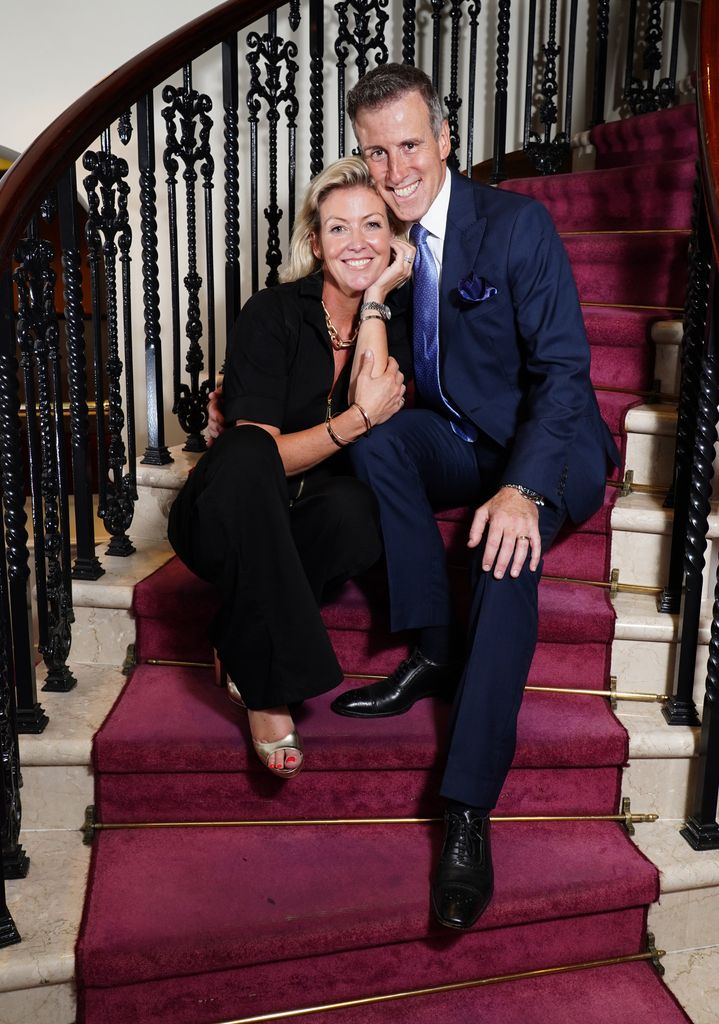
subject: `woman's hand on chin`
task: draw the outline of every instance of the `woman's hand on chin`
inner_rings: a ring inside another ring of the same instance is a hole
[[[415,247],[405,240],[396,237],[391,240],[392,257],[391,261],[376,281],[365,290],[364,301],[384,302],[388,293],[399,287],[407,281],[411,275],[415,252]]]
[[[362,356],[362,365],[355,384],[354,401],[364,410],[373,426],[384,422],[401,409],[404,403],[405,388],[403,375],[396,360],[392,356],[388,360],[384,373],[372,378],[374,358],[371,351]]]

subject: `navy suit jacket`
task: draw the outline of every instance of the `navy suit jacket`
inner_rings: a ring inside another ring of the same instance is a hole
[[[608,458],[618,463],[616,446],[601,417],[589,375],[590,354],[576,288],[567,257],[547,210],[539,203],[521,195],[484,186],[453,173],[443,257],[440,296],[440,370],[444,391],[461,412],[508,452],[502,482],[519,483],[539,493],[555,505],[564,502],[573,522],[585,520],[603,503]],[[459,295],[459,282],[473,273],[498,291],[483,301],[468,301]]]

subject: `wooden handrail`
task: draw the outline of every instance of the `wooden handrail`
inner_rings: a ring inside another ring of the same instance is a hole
[[[719,261],[719,0],[703,0],[701,11],[699,55],[697,78],[700,155],[705,194],[711,229],[715,260]]]
[[[275,0],[229,0],[147,48],[96,84],[55,119],[20,156],[0,182],[0,270],[9,264],[15,243],[47,194],[63,173],[103,131],[109,125],[141,97],[170,75],[214,46],[232,33],[241,30],[281,5]]]

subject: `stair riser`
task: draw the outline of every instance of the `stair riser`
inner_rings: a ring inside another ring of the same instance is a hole
[[[136,626],[135,619],[128,609],[76,607],[72,635],[71,660],[80,664],[92,664],[122,667],[127,655],[128,646],[135,642]]]
[[[0,993],[0,1024],[68,1024],[76,1019],[76,993],[74,983],[57,985],[42,984],[40,987],[30,988]]]
[[[659,944],[668,951],[684,950],[719,946],[719,886],[664,893],[660,903],[650,907],[648,926],[654,933]],[[709,1021],[716,1012],[717,1003],[713,1003],[712,1015],[705,1017],[696,1017],[697,1024],[704,1020]]]
[[[632,470],[634,474],[634,482],[644,484],[650,484],[668,489],[673,473],[675,440],[674,436],[640,433],[629,430],[627,437],[625,465],[627,470]]]
[[[274,963],[108,989],[90,989],[85,992],[86,1019],[111,1024],[126,1024],[130,1018],[167,1020],[170,1006],[173,1024],[214,1024],[218,1020],[290,1009],[370,995],[566,963],[566,948],[572,948],[574,961],[601,959],[638,952],[641,948],[644,910],[620,911],[465,934],[459,944],[451,933],[428,940],[408,942],[303,960]]]
[[[94,802],[94,779],[90,765],[27,766],[23,765],[23,785],[21,793],[24,829],[63,829],[76,830],[82,827],[87,806]]]
[[[612,674],[618,678],[618,689],[644,693],[671,694],[673,689],[677,649],[676,643],[670,642],[615,639],[612,649]],[[694,685],[693,698],[700,712],[704,697],[708,648],[708,643],[700,643],[698,647]]]
[[[697,758],[658,757],[654,758],[632,758],[631,753],[629,765],[624,771],[622,782],[622,798],[630,798],[633,811],[644,813],[656,813],[663,819],[685,820],[691,810],[692,798],[696,776]],[[661,935],[661,943],[667,940]]]
[[[140,776],[107,774],[99,777],[97,785],[97,819],[105,822],[178,821],[209,821],[413,817],[441,817],[443,804],[438,795],[441,772],[420,771],[352,771],[333,773],[306,770],[289,791],[267,773],[195,773],[190,788],[185,774],[173,773]],[[592,769],[572,768],[544,769],[512,768],[495,811],[500,816],[518,815],[615,814],[618,806],[620,768],[609,767]]]
[[[686,294],[688,237],[684,234],[651,235],[588,235],[564,236],[562,240],[569,257],[581,301],[587,303],[652,306],[660,308],[683,308]]]

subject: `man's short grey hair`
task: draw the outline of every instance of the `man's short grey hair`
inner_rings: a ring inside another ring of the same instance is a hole
[[[354,128],[357,115],[360,111],[377,109],[391,103],[410,92],[418,92],[427,107],[431,129],[435,139],[439,137],[445,117],[439,97],[429,77],[422,71],[414,66],[396,63],[390,63],[376,67],[365,75],[348,93],[346,102],[348,114]]]

